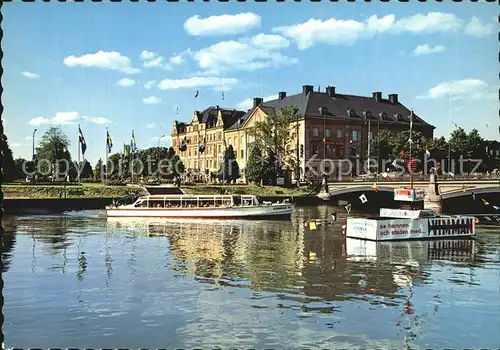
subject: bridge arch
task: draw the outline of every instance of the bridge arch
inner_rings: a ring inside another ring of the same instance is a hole
[[[500,186],[496,187],[492,187],[476,188],[466,189],[465,191],[461,189],[457,190],[450,191],[442,193],[441,197],[442,197],[443,200],[457,198],[465,196],[471,196],[473,193],[477,195],[484,194],[500,194]]]

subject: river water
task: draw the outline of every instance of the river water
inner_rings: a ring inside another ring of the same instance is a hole
[[[104,212],[94,211],[69,213],[58,216],[29,216],[7,217],[5,221],[4,314],[4,330],[6,347],[115,348],[318,348],[451,348],[492,348],[500,346],[500,236],[498,230],[481,230],[476,240],[390,243],[365,243],[343,238],[338,227],[323,226],[313,231],[304,229],[303,222],[306,218],[327,217],[336,208],[324,206],[311,208],[298,208],[291,221],[173,222],[154,220],[107,219]]]

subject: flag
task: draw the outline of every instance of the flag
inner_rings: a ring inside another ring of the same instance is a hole
[[[179,107],[177,104],[176,109],[176,115],[180,114],[179,113]]]
[[[224,92],[222,92],[222,100],[224,100]]]
[[[203,153],[205,149],[205,136],[203,136],[202,140],[198,147],[200,153]]]
[[[399,153],[400,156],[404,156],[405,155],[404,150],[401,150]]]
[[[349,215],[351,211],[351,205],[350,203],[348,204],[344,207],[346,210],[348,214]]]
[[[81,145],[82,154],[85,155],[85,154],[87,147],[85,139],[81,129],[79,125],[79,141]]]
[[[316,223],[314,221],[310,221],[309,224],[310,229],[313,230],[317,229]]]
[[[410,125],[410,130],[412,130],[413,122],[413,111],[412,109],[409,117]]]
[[[496,210],[500,210],[500,207],[493,205],[493,208]]]
[[[372,190],[378,192],[378,187],[376,183],[374,183],[371,187]]]
[[[364,204],[368,201],[365,195],[366,194],[362,194],[359,198],[362,203]]]
[[[108,153],[112,153],[111,152],[113,146],[112,139],[109,133],[109,131],[107,131],[107,141],[106,141],[108,149]]]
[[[183,152],[187,149],[186,142],[186,135],[180,142],[179,147],[179,151]]]
[[[136,141],[134,133],[134,129],[132,132],[131,143],[131,147],[130,145],[131,151],[131,153],[135,153],[137,150]]]
[[[196,90],[195,97],[196,98],[197,98],[199,94],[199,90]]]
[[[489,202],[487,200],[483,199],[482,200],[483,204],[487,206],[488,204],[489,206]]]

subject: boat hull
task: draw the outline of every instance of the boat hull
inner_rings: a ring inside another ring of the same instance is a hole
[[[443,217],[412,219],[376,218],[347,218],[345,229],[345,237],[376,241],[403,240],[425,239],[440,238],[462,238],[475,236],[475,218],[472,216],[459,216],[455,217]]]
[[[115,208],[107,209],[107,213],[108,217],[142,217],[169,218],[222,219],[290,219],[294,208],[294,204],[281,204],[275,205],[253,207],[205,208],[182,208],[178,209],[166,208],[144,208]]]

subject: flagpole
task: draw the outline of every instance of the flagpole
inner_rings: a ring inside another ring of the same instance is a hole
[[[409,144],[410,142],[409,149],[409,162],[410,180],[410,187],[413,191],[413,175],[412,164],[410,164],[411,161],[412,163],[412,145],[413,141],[412,138],[412,134],[413,114],[413,110],[411,110],[410,119],[410,137]]]
[[[105,181],[107,184],[108,178],[108,163],[109,145],[109,136],[108,138],[109,132],[108,127],[106,127],[106,154],[105,175]]]
[[[81,165],[80,154],[80,149],[81,145],[80,134],[81,129],[80,128],[80,124],[78,124],[78,141],[77,145],[78,151],[78,156],[77,173],[77,182],[80,183],[80,170]]]
[[[131,179],[132,185],[134,182],[134,153],[132,147],[132,142],[130,146],[131,165]],[[134,135],[134,130],[132,132]]]

